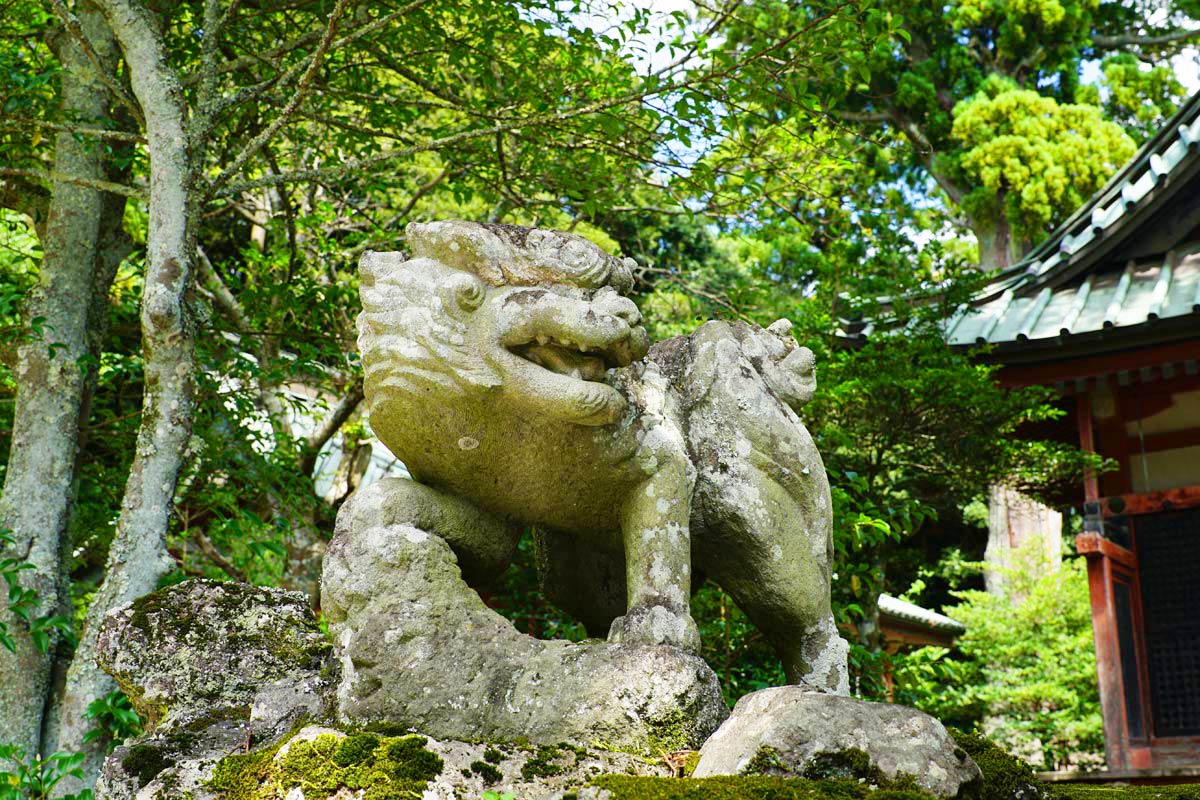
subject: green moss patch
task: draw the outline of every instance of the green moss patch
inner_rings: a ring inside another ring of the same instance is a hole
[[[244,754],[229,755],[219,761],[208,784],[213,789],[219,791],[226,800],[256,800],[270,796],[264,793],[264,788],[268,786],[273,772],[273,759],[279,747],[275,746],[261,751]]]
[[[470,764],[470,769],[472,773],[479,775],[485,784],[490,785],[497,783],[503,778],[502,773],[494,766],[484,761],[477,760]]]
[[[539,747],[536,753],[527,760],[521,767],[522,778],[526,781],[532,781],[544,777],[550,777],[563,773],[564,767],[555,763],[554,760],[560,756],[561,752],[558,746],[551,745]]]
[[[856,748],[849,748],[839,751],[825,751],[814,754],[805,768],[802,777],[813,779],[859,779],[878,785],[884,781],[884,776],[878,768],[871,763],[870,756],[863,750]]]
[[[973,787],[964,794],[977,800],[1010,800],[1020,798],[1027,800],[1048,797],[1049,793],[1037,780],[1031,767],[1023,761],[1010,755],[989,740],[982,736],[953,729],[948,730],[956,744],[972,758],[980,769],[983,777],[982,786]]]
[[[613,800],[931,800],[931,795],[917,790],[873,788],[865,784],[847,780],[813,780],[764,776],[727,776],[697,779],[686,779],[608,775],[595,778],[593,785],[609,791]]]
[[[379,738],[370,734],[354,734],[342,740],[334,752],[333,757],[334,763],[341,767],[350,767],[361,763],[371,757],[380,744]]]
[[[275,759],[282,744],[254,753],[227,756],[218,763],[208,785],[228,800],[270,800],[285,796],[292,787],[299,787],[310,800],[332,797],[342,788],[362,792],[364,800],[407,800],[421,796],[429,782],[441,774],[445,765],[440,757],[425,748],[426,739],[415,735],[390,739],[369,734],[358,733],[345,737],[325,733],[308,741],[292,742],[282,757]]]
[[[426,739],[414,735],[388,742],[369,735],[356,735],[342,739],[331,734],[324,734],[309,741],[293,743],[277,766],[276,785],[282,795],[294,787],[300,787],[307,798],[330,797],[340,789],[363,790],[365,800],[397,800],[421,795],[429,781],[440,775],[443,769],[443,759],[425,749]]]
[[[139,781],[139,787],[143,787],[151,781],[172,763],[161,748],[148,744],[138,744],[131,746],[121,762],[122,769],[129,775],[136,775]]]
[[[1051,787],[1051,793],[1065,800],[1142,800],[1200,800],[1200,785],[1131,786],[1125,785],[1056,784]]]

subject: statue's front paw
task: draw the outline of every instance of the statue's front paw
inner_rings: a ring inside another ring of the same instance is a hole
[[[693,653],[698,653],[700,648],[700,637],[696,623],[686,611],[680,612],[661,605],[645,605],[630,608],[625,615],[613,620],[608,637],[609,642],[637,645],[669,645]]]

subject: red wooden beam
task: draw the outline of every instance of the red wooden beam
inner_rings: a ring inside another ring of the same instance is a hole
[[[1002,367],[996,375],[1001,385],[1010,387],[1036,385],[1051,385],[1058,381],[1111,375],[1124,370],[1137,370],[1146,367],[1197,359],[1199,347],[1197,341],[1193,340],[1083,358],[1028,365],[1015,365]]]
[[[1136,569],[1137,565],[1136,556],[1132,551],[1104,538],[1098,533],[1080,533],[1076,538],[1076,548],[1078,553],[1087,556],[1101,556],[1121,564],[1131,569]]]
[[[1154,492],[1127,494],[1103,498],[1101,502],[1102,513],[1106,517],[1122,515],[1143,515],[1200,506],[1200,486],[1189,486]]]

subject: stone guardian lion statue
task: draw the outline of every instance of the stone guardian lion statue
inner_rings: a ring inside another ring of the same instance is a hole
[[[511,558],[523,523],[536,526],[540,579],[552,600],[611,641],[698,650],[699,636],[689,610],[690,590],[707,576],[728,592],[777,650],[790,682],[833,693],[847,693],[846,646],[835,628],[830,605],[832,544],[830,491],[820,455],[796,411],[811,398],[815,386],[813,354],[795,344],[785,319],[765,329],[741,322],[708,321],[693,333],[650,346],[637,306],[625,296],[632,286],[631,260],[614,258],[580,236],[537,228],[446,221],[408,225],[410,254],[366,252],[361,260],[359,339],[371,427],[416,480],[387,479],[364,490],[379,493],[392,523],[416,526],[443,537],[452,548],[468,582],[477,587],[499,574]]]

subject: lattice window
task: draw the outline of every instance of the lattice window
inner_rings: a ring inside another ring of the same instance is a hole
[[[1136,519],[1135,526],[1142,592],[1148,668],[1156,734],[1161,737],[1200,734],[1200,508],[1141,516]]]

